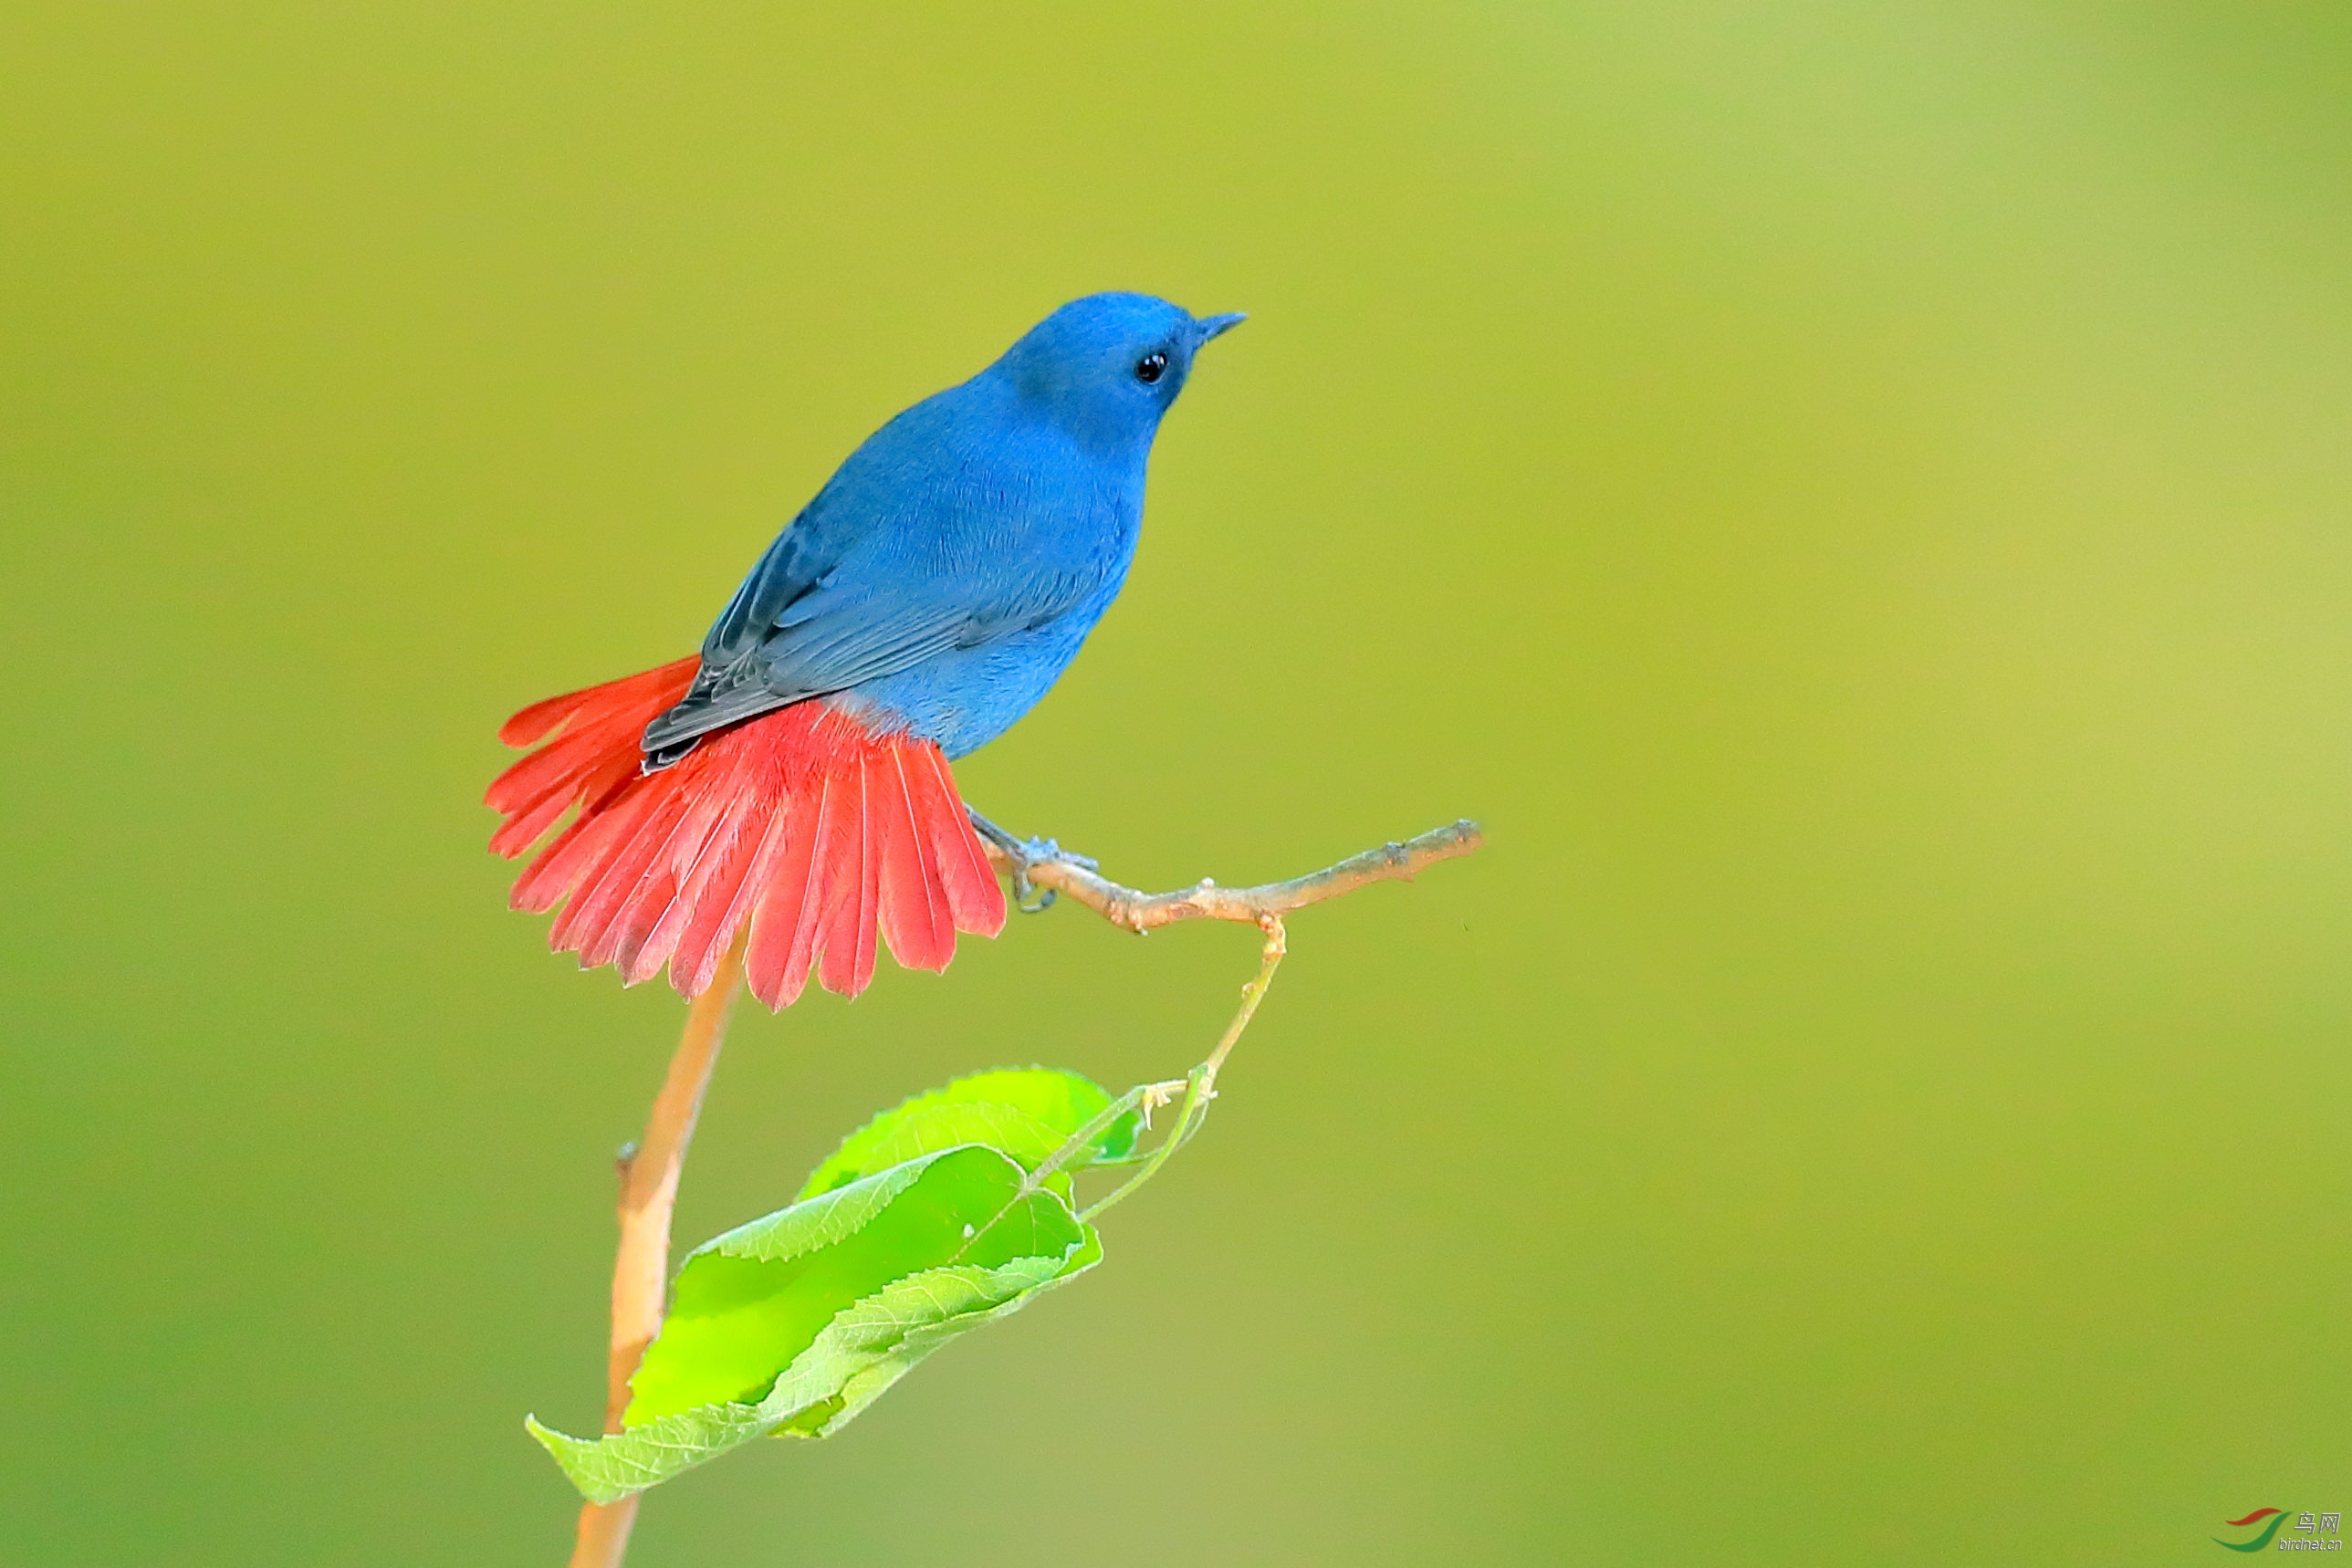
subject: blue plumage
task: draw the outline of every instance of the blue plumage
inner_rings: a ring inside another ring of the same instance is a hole
[[[756,564],[708,634],[689,693],[644,731],[647,769],[667,767],[705,735],[761,713],[820,695],[877,729],[905,730],[958,757],[998,736],[1045,695],[1120,589],[1138,540],[1149,453],[1160,421],[1186,382],[1198,348],[1241,320],[1236,314],[1202,319],[1150,296],[1109,292],[1075,300],[1048,316],[980,374],[905,410],[861,445]]]

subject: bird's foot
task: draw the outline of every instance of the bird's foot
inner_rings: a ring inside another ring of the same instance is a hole
[[[1054,838],[1021,838],[967,806],[967,813],[975,830],[1013,861],[1013,885],[1015,907],[1024,913],[1037,913],[1053,906],[1057,895],[1054,889],[1037,888],[1030,879],[1030,871],[1040,865],[1071,864],[1090,871],[1098,871],[1098,862],[1092,858],[1063,849]]]

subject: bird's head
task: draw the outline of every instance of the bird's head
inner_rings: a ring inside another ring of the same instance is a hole
[[[1141,294],[1113,292],[1087,296],[1063,305],[1023,336],[992,368],[1009,380],[1023,398],[1090,445],[1147,444],[1187,380],[1194,355],[1202,346],[1242,321],[1240,313],[1198,318],[1165,300]]]

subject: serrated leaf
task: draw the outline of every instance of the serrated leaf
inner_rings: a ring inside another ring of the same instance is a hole
[[[1098,1238],[1090,1228],[1064,1258],[1024,1257],[994,1268],[959,1267],[925,1271],[897,1280],[835,1316],[756,1405],[718,1404],[669,1415],[601,1439],[584,1440],[555,1433],[531,1419],[526,1425],[591,1501],[607,1502],[660,1482],[764,1435],[818,1437],[838,1431],[921,1360],[963,1333],[1016,1311],[1038,1295],[1089,1268],[1102,1257]]]
[[[961,1265],[992,1268],[1031,1254],[1059,1258],[1080,1237],[1076,1220],[1056,1195],[1026,1190],[1024,1169],[997,1150],[968,1143],[899,1164],[724,1234],[688,1255],[677,1280],[670,1310],[633,1380],[634,1397],[623,1420],[628,1426],[710,1403],[752,1404],[838,1312],[898,1279],[928,1269]]]
[[[1086,1149],[1043,1183],[1029,1174],[1114,1104],[1108,1092],[1077,1074],[1034,1068],[973,1074],[877,1116],[818,1167],[793,1205],[708,1241],[685,1259],[662,1331],[639,1364],[621,1433],[582,1440],[526,1422],[584,1495],[603,1502],[654,1484],[759,1436],[824,1436],[845,1426],[919,1362],[961,1333],[1006,1314],[1101,1260],[1100,1237],[1072,1212],[1069,1171],[1132,1154],[1140,1123],[1132,1112],[1112,1119]]]
[[[1000,1151],[967,1143],[887,1168],[716,1237],[687,1258],[668,1317],[640,1366],[622,1434],[577,1440],[528,1423],[584,1493],[600,1501],[649,1485],[766,1432],[820,1436],[838,1429],[913,1365],[950,1339],[1004,1313],[1100,1259],[1099,1239],[1055,1192],[1028,1189],[1024,1168]]]
[[[850,1137],[812,1173],[798,1196],[805,1200],[889,1166],[961,1143],[981,1143],[996,1149],[1033,1170],[1113,1100],[1106,1090],[1080,1074],[1033,1067],[973,1074],[911,1099],[877,1116]],[[1073,1168],[1091,1159],[1119,1159],[1133,1151],[1140,1119],[1130,1113],[1116,1120]],[[1066,1195],[1066,1184],[1055,1184]]]
[[[709,1252],[759,1261],[782,1262],[838,1242],[861,1230],[908,1187],[919,1180],[936,1160],[952,1149],[942,1149],[921,1158],[898,1163],[730,1230],[695,1249],[687,1259]]]

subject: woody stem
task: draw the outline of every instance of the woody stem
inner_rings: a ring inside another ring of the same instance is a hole
[[[630,1396],[630,1380],[660,1325],[665,1302],[672,1216],[684,1163],[742,978],[743,949],[740,940],[719,964],[708,987],[693,1001],[682,1037],[650,1111],[644,1138],[619,1156],[618,1241],[612,1287],[607,1398],[604,1431],[617,1433]],[[570,1568],[617,1568],[623,1561],[639,1499],[635,1492],[610,1504],[583,1504]]]

